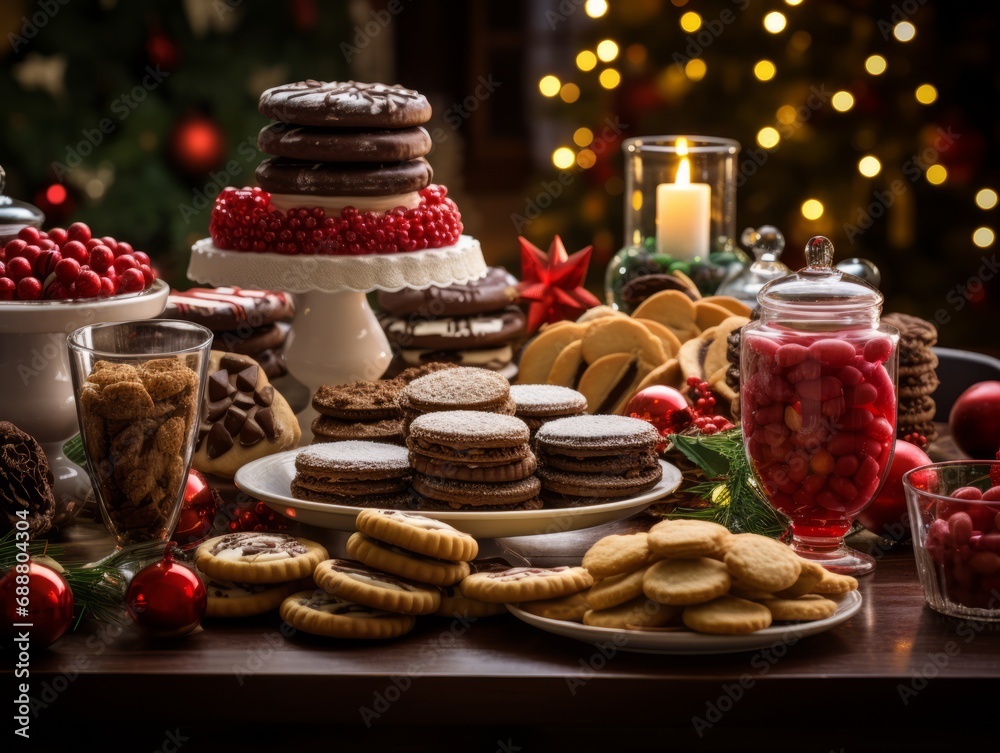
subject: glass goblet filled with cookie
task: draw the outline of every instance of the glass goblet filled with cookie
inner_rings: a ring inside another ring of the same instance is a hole
[[[90,325],[77,329],[68,336],[72,377],[78,417],[89,470],[104,522],[116,539],[117,548],[144,541],[166,540],[172,534],[182,508],[183,495],[197,435],[200,399],[204,386],[213,335],[209,329],[186,321],[159,320]]]

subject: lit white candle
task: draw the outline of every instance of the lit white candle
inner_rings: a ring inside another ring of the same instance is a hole
[[[690,165],[688,157],[683,157],[677,171],[674,183],[658,184],[656,191],[656,232],[658,252],[682,261],[690,261],[697,257],[707,257],[710,244],[710,209],[711,189],[707,183],[690,183]]]

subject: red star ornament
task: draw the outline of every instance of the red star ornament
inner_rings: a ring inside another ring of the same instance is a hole
[[[519,237],[522,271],[522,280],[517,286],[521,300],[529,303],[527,330],[530,335],[543,324],[578,318],[584,310],[600,305],[600,301],[582,286],[590,261],[592,245],[569,256],[560,237],[556,235],[551,243],[547,254],[523,237]]]

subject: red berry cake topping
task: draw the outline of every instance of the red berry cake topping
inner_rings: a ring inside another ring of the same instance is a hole
[[[0,250],[0,301],[19,300],[23,301],[93,298],[140,292],[150,286],[156,278],[148,256],[125,242],[120,242],[109,236],[94,238],[89,227],[83,223],[73,223],[68,229],[56,228],[44,232],[32,227],[24,228]]]

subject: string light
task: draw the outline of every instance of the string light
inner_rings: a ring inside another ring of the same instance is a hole
[[[929,183],[933,185],[939,185],[945,182],[947,178],[947,169],[942,165],[936,164],[928,167],[925,173],[925,176]]]
[[[995,190],[988,188],[984,188],[977,192],[975,199],[975,203],[980,209],[987,210],[993,209],[998,204],[998,195]]]
[[[855,101],[853,95],[845,90],[842,90],[835,93],[831,99],[831,103],[836,110],[840,112],[845,112],[851,109],[854,105]]]
[[[874,76],[880,75],[886,71],[887,67],[887,62],[883,56],[875,54],[868,57],[865,62],[865,68],[868,73]]]
[[[596,164],[596,155],[591,149],[582,149],[576,157],[576,162],[578,166],[584,169],[588,169],[592,167]]]
[[[588,72],[594,69],[597,64],[597,58],[593,51],[587,50],[582,50],[576,57],[576,65],[581,71]]]
[[[777,130],[771,126],[767,126],[758,131],[756,139],[759,145],[767,149],[773,148],[777,146],[780,140],[780,136]]]
[[[685,66],[685,73],[689,79],[696,82],[703,79],[707,72],[707,66],[703,60],[699,58],[690,59]]]
[[[808,220],[816,220],[823,216],[824,210],[823,204],[818,199],[808,199],[801,205],[801,212],[804,218]]]
[[[914,25],[908,21],[903,21],[895,25],[893,30],[893,34],[896,39],[901,42],[909,42],[916,36],[916,29]]]
[[[613,89],[618,86],[621,80],[621,77],[618,71],[612,68],[608,68],[601,72],[599,76],[599,81],[602,87],[609,89]]]
[[[553,97],[557,95],[561,88],[561,83],[557,76],[551,75],[545,75],[539,82],[539,89],[542,94],[547,97]]]
[[[608,11],[608,3],[604,0],[586,0],[584,8],[587,15],[592,18],[600,18]]]
[[[560,98],[567,103],[572,103],[577,101],[581,94],[580,89],[575,83],[568,83],[563,85],[560,91]]]
[[[702,23],[702,19],[701,15],[693,11],[688,11],[681,16],[680,21],[680,25],[683,30],[688,33],[693,33],[698,31],[701,27]]]
[[[574,143],[581,147],[587,147],[593,140],[593,132],[588,127],[580,127],[574,132],[573,137]]]
[[[773,34],[778,34],[786,28],[787,20],[783,13],[777,11],[773,11],[764,16],[763,23],[765,30]]]
[[[881,170],[881,163],[876,157],[869,155],[864,157],[859,161],[858,166],[859,171],[863,176],[871,178],[879,174]]]
[[[553,164],[560,169],[566,169],[570,167],[574,164],[576,157],[572,149],[565,147],[559,147],[553,151],[552,158]]]
[[[46,199],[50,204],[55,205],[61,204],[66,201],[67,195],[66,188],[62,185],[57,183],[49,186],[46,190],[45,195]]]
[[[797,6],[801,4],[802,0],[785,0],[786,4],[790,6]]]
[[[619,47],[613,40],[605,39],[598,43],[596,49],[597,57],[604,62],[610,62],[617,58],[619,51]]]
[[[756,63],[753,70],[755,77],[761,81],[769,81],[776,75],[776,68],[774,63],[769,60],[763,59]]]
[[[975,245],[981,248],[986,248],[992,246],[995,241],[995,234],[992,228],[983,225],[975,230],[972,237]]]
[[[930,105],[937,99],[938,93],[935,87],[930,84],[923,84],[918,86],[915,92],[915,96],[918,102],[925,105]]]

